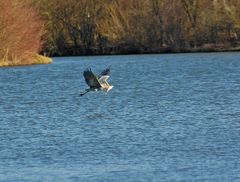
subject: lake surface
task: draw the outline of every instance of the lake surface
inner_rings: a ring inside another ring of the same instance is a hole
[[[4,68],[0,69],[0,176],[0,181],[22,182],[43,181],[118,182],[144,182],[177,181],[240,181],[240,53],[203,53],[201,54],[178,54],[78,57],[54,58],[54,63],[50,65],[40,65],[25,67]],[[89,93],[82,97],[78,95],[87,87],[81,73],[87,68],[91,67],[97,74],[110,65],[111,67],[111,76],[109,80],[115,87],[106,95],[101,92]]]

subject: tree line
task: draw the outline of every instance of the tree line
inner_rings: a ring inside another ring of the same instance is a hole
[[[181,52],[199,50],[209,50],[224,47],[229,48],[233,48],[238,46],[240,38],[240,12],[238,11],[240,4],[240,0],[100,0],[50,0],[36,0],[36,4],[40,9],[41,14],[46,21],[47,37],[44,46],[44,52],[53,55],[70,55],[93,54],[139,53],[170,52]]]
[[[239,49],[240,43],[240,11],[238,11],[240,4],[240,0],[100,0],[11,0],[7,1],[0,0],[0,66],[6,63],[14,64],[19,62],[22,64],[31,64],[39,52],[49,56],[77,55],[110,54],[147,53],[175,52],[229,50]]]

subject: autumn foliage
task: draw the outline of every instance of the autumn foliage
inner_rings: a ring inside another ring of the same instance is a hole
[[[44,32],[44,25],[35,8],[31,4],[31,3],[26,0],[0,0],[0,43],[1,41],[0,48],[0,65],[11,65],[28,64],[32,64],[36,61],[35,58],[37,54],[40,50],[42,45],[42,36]]]

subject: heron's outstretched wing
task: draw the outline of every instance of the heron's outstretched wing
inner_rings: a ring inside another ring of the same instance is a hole
[[[105,76],[101,76],[99,79],[99,83],[101,84],[107,82],[107,79],[111,76],[107,75],[103,75]]]
[[[97,77],[100,78],[103,76],[109,76],[110,74],[110,67],[107,68],[101,72],[101,74]]]
[[[83,74],[84,77],[86,82],[90,88],[100,88],[101,86],[98,80],[98,79],[91,70],[92,69],[88,69],[84,71]]]

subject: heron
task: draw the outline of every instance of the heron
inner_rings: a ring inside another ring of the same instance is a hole
[[[93,73],[91,69],[92,68],[86,69],[83,73],[83,75],[87,84],[90,87],[86,89],[85,92],[81,93],[80,96],[82,96],[91,91],[97,91],[101,90],[107,93],[113,88],[113,85],[110,85],[107,80],[109,79],[110,75],[110,67],[107,68],[101,72],[98,76]]]

